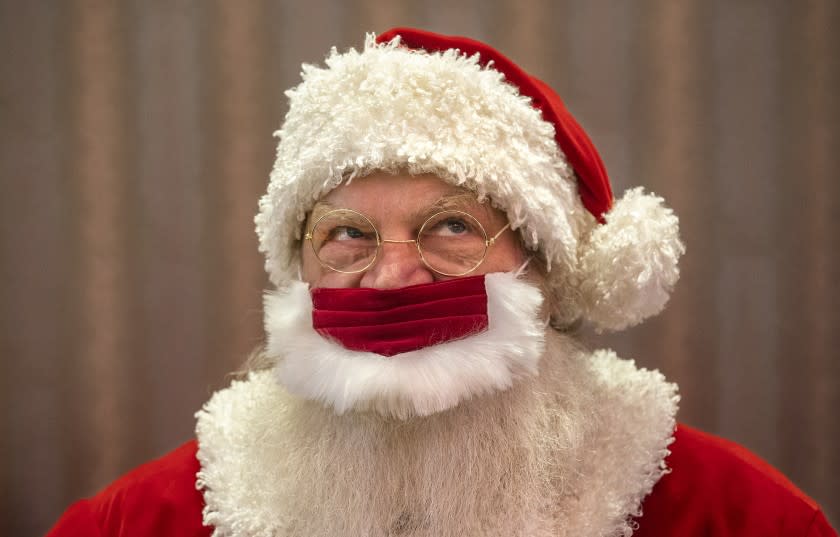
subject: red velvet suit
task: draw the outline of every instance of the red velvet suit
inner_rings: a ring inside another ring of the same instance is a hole
[[[667,462],[672,471],[661,479],[643,505],[643,513],[633,537],[683,536],[756,537],[784,536],[823,537],[836,535],[817,505],[774,469],[740,446],[682,425],[677,430]],[[202,526],[203,497],[195,486],[195,474],[200,469],[196,456],[196,441],[191,441],[163,457],[140,467],[122,477],[94,497],[72,504],[47,537],[205,537],[211,535],[212,528]]]

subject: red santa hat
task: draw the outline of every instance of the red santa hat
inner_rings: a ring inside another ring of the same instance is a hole
[[[270,279],[280,287],[298,275],[300,226],[316,201],[339,184],[378,170],[432,173],[453,184],[468,188],[506,213],[514,230],[519,230],[526,246],[541,253],[548,267],[548,286],[553,320],[562,325],[583,317],[598,329],[619,330],[660,312],[678,278],[678,259],[685,250],[679,239],[678,220],[660,198],[636,188],[615,201],[603,163],[593,144],[553,90],[487,44],[461,37],[444,36],[415,29],[397,28],[375,37],[368,35],[363,51],[331,52],[323,68],[304,64],[302,83],[287,92],[291,106],[278,136],[277,158],[255,222]]]

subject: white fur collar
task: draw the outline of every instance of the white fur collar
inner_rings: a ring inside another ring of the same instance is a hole
[[[579,354],[573,357],[576,364],[575,391],[594,412],[594,418],[588,421],[587,431],[574,476],[563,484],[563,500],[556,507],[561,529],[555,535],[582,536],[630,535],[632,531],[630,516],[639,516],[642,500],[666,471],[664,462],[672,436],[677,403],[676,386],[665,381],[660,373],[636,368],[632,361],[622,360],[610,351],[599,351],[591,355]],[[252,373],[246,381],[236,381],[228,388],[216,393],[197,416],[198,457],[201,463],[197,484],[205,497],[204,524],[214,527],[214,537],[277,537],[289,534],[289,525],[296,513],[283,513],[283,507],[295,492],[295,479],[308,479],[304,469],[296,468],[288,450],[289,427],[305,428],[313,425],[298,418],[302,406],[312,405],[288,394],[268,371]],[[569,393],[557,393],[551,401],[563,401]]]
[[[319,335],[312,327],[312,305],[308,286],[302,282],[294,282],[284,290],[267,293],[265,297],[265,328],[268,338],[267,355],[277,362],[276,372],[279,382],[295,395],[330,406],[339,414],[352,410],[373,410],[383,415],[404,419],[414,416],[425,416],[451,408],[465,400],[496,391],[509,389],[517,378],[536,374],[540,356],[543,352],[545,324],[538,318],[543,296],[536,287],[520,279],[514,273],[491,273],[485,279],[489,328],[482,333],[390,357],[347,349]]]

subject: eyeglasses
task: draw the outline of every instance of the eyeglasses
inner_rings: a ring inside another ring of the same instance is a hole
[[[363,272],[373,266],[379,256],[383,243],[415,244],[422,261],[430,270],[445,276],[463,276],[477,269],[485,259],[488,250],[502,233],[511,226],[509,222],[489,239],[484,228],[478,220],[468,213],[456,210],[448,210],[435,213],[422,224],[415,239],[405,240],[383,239],[370,219],[362,213],[348,209],[335,209],[319,217],[304,238],[309,241],[318,260],[322,266],[337,272],[350,274]]]

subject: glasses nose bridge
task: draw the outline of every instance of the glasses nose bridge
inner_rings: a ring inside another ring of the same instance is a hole
[[[390,243],[405,244],[412,243],[416,244],[418,243],[418,239],[407,239],[403,240],[391,239],[387,239],[381,238],[380,241],[382,243]]]
[[[376,265],[380,264],[384,256],[384,246],[386,243],[401,244],[413,244],[421,262],[428,267],[428,266],[420,249],[418,238],[401,240],[397,239],[386,239],[381,237],[380,234],[378,241],[377,253],[372,261],[365,269],[365,271],[372,269]]]
[[[380,253],[376,257],[371,265],[378,263],[382,255],[383,248],[384,244],[388,243],[397,244],[412,244],[414,245],[421,260],[425,265],[425,261],[419,247],[419,241],[417,238],[413,239],[405,239],[401,240],[397,239],[385,239],[380,236],[379,243],[379,247]]]

